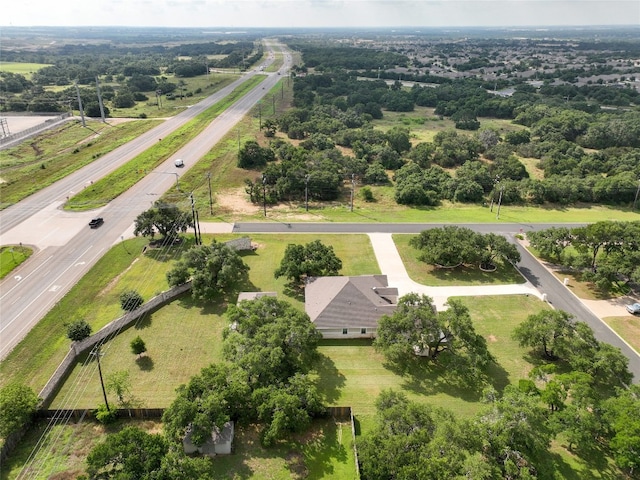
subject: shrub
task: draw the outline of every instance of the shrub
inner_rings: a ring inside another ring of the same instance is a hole
[[[94,413],[97,421],[105,425],[110,424],[115,422],[117,418],[117,412],[114,410],[109,410],[105,404],[100,404]]]
[[[72,341],[81,341],[87,338],[91,335],[91,326],[83,319],[81,319],[66,325],[67,329],[67,337]]]
[[[126,311],[133,311],[140,307],[144,301],[142,297],[138,292],[133,290],[123,292],[120,296],[120,301],[122,309]]]

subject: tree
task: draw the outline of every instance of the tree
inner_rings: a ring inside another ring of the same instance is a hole
[[[467,227],[449,226],[444,227],[428,229],[421,232],[418,236],[414,237],[410,240],[410,245],[420,250],[419,259],[424,262],[441,266],[450,267],[454,267],[463,264],[476,263],[479,258],[479,250],[478,245],[480,236]]]
[[[469,471],[485,473],[478,476],[474,475],[467,478],[483,479],[498,478],[496,468],[479,455],[481,446],[478,430],[472,423],[456,419],[451,412],[424,404],[409,401],[404,394],[390,390],[383,390],[376,400],[376,419],[373,431],[358,443],[358,451],[362,478],[367,480],[398,479],[427,479],[466,478],[465,473]]]
[[[127,370],[115,371],[106,377],[105,386],[107,392],[115,394],[120,406],[125,407],[131,404],[133,397],[131,393],[131,381],[129,373]]]
[[[127,89],[119,90],[114,99],[113,102],[114,107],[119,108],[129,108],[134,107],[136,103],[134,97],[133,92]]]
[[[188,384],[184,384],[178,387],[176,398],[163,414],[163,421],[166,434],[171,441],[181,442],[186,432],[187,427],[191,429],[191,439],[195,445],[202,445],[210,437],[214,428],[222,429],[225,423],[231,419],[237,419],[249,416],[248,410],[250,406],[247,400],[251,394],[246,373],[236,367],[223,364],[213,364],[202,369],[200,373],[191,378]]]
[[[396,126],[387,131],[385,135],[387,141],[390,147],[399,154],[409,151],[411,148],[411,144],[410,140],[409,131],[407,128]]]
[[[0,437],[5,438],[18,431],[30,421],[40,400],[30,387],[16,383],[12,383],[5,386],[0,389]]]
[[[122,309],[128,312],[133,311],[140,307],[144,303],[144,299],[142,297],[137,291],[133,290],[129,290],[121,293],[119,298]]]
[[[224,342],[223,349],[227,359],[233,362],[247,373],[250,385],[257,387],[283,382],[297,373],[307,373],[316,357],[316,351],[321,335],[310,320],[307,314],[298,310],[288,303],[268,296],[230,306],[226,314],[232,328],[223,331]]]
[[[513,263],[519,262],[521,258],[516,246],[507,240],[504,236],[492,233],[482,235],[482,239],[485,244],[485,248],[480,254],[480,263],[484,266],[495,266],[496,259]]]
[[[199,300],[211,300],[226,289],[246,279],[249,268],[243,261],[236,251],[223,244],[214,240],[210,246],[203,245],[195,246],[184,252],[173,268],[167,274],[167,279],[170,286],[176,286],[186,283],[190,278],[192,282],[192,296]]]
[[[140,336],[136,336],[131,342],[130,344],[131,350],[134,355],[139,356],[147,351],[147,348],[145,343],[141,338]]]
[[[90,336],[92,331],[91,327],[84,319],[80,319],[71,323],[67,325],[67,336],[71,341],[75,341],[79,342]]]
[[[168,451],[168,446],[163,436],[159,434],[149,434],[136,427],[126,427],[119,432],[108,435],[105,441],[94,447],[87,457],[87,472],[91,479],[123,479],[152,480],[153,472],[160,468],[162,460]]]
[[[480,430],[479,434],[484,443],[483,453],[500,467],[503,474],[497,478],[537,478],[532,475],[537,469],[542,478],[550,478],[548,473],[542,476],[546,467],[543,461],[535,460],[548,458],[548,449],[551,438],[551,431],[548,426],[547,419],[547,412],[536,396],[521,392],[516,386],[508,385],[505,389],[502,397],[492,396],[488,401],[488,406],[480,415],[477,421]]]
[[[436,312],[429,297],[412,293],[399,298],[397,310],[391,315],[385,315],[380,319],[374,346],[385,354],[388,359],[395,362],[406,362],[417,355],[433,360],[437,359],[443,352],[449,352],[453,358],[449,358],[449,366],[461,366],[457,371],[467,370],[466,375],[473,371],[473,375],[481,375],[483,370],[492,359],[484,339],[475,332],[468,310],[462,303],[453,299],[448,302],[449,309],[442,312]]]
[[[326,246],[319,240],[315,240],[305,245],[293,244],[289,244],[285,250],[284,256],[279,267],[275,270],[274,275],[276,279],[283,276],[289,280],[289,283],[295,287],[299,287],[303,283],[305,278],[323,276],[337,275],[342,267],[342,262],[336,255],[332,246]]]
[[[264,166],[267,162],[275,160],[275,154],[269,147],[262,147],[254,140],[248,140],[240,150],[238,156],[238,162],[237,164],[239,168],[247,169]]]
[[[574,332],[573,316],[565,311],[559,310],[545,310],[528,316],[527,319],[515,328],[513,334],[513,338],[523,347],[527,346],[542,350],[542,353],[545,358],[552,360],[558,359],[558,352],[562,352],[567,340]]]
[[[189,228],[193,228],[193,223],[191,214],[181,210],[175,205],[170,204],[157,200],[152,208],[138,215],[134,222],[134,235],[140,235],[152,238],[155,236],[156,232],[160,234],[166,242],[171,242],[176,239],[180,232],[184,233]]]
[[[628,470],[632,476],[640,467],[640,388],[636,385],[632,385],[627,389],[619,391],[617,396],[611,398],[604,402],[604,416],[610,426],[610,445],[616,462],[620,468]]]
[[[290,432],[300,432],[305,430],[310,424],[313,417],[319,415],[325,411],[315,385],[307,375],[295,374],[284,384],[272,384],[258,388],[253,392],[252,401],[257,407],[258,419],[265,424],[261,434],[262,445],[271,446],[277,440],[282,438]]]
[[[527,233],[527,237],[532,247],[538,250],[543,257],[560,261],[561,256],[565,249],[570,243],[571,234],[569,229],[565,227],[552,227],[550,228],[538,231],[532,231]]]

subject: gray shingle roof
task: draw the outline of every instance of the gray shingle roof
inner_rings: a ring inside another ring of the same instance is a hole
[[[386,314],[392,314],[396,307],[398,296],[397,288],[388,287],[386,275],[369,275],[352,277],[338,276],[309,278],[305,290],[305,310],[317,328],[376,328],[380,317]]]

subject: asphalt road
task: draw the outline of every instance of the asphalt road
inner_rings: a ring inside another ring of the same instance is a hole
[[[629,360],[629,370],[633,373],[635,382],[640,381],[640,356],[601,320],[590,311],[582,302],[524,248],[517,244],[522,258],[517,267],[526,279],[530,281],[540,292],[546,294],[548,303],[557,309],[566,311],[574,315],[576,319],[586,323],[593,329],[597,339],[619,348]],[[392,233],[418,233],[424,229],[444,226],[444,224],[408,223],[378,223],[374,224],[358,223],[294,223],[267,222],[263,223],[238,223],[233,226],[233,233]],[[465,224],[464,226],[481,233],[491,232],[505,234],[512,242],[516,234],[529,231],[545,229],[558,224]],[[582,224],[563,224],[563,226],[575,227]]]
[[[175,188],[177,179],[201,158],[287,73],[291,65],[291,56],[284,54],[285,64],[280,70],[283,75],[268,74],[265,80],[221,114],[197,137],[160,166],[107,206],[91,212],[72,213],[61,210],[66,198],[124,164],[203,111],[222,99],[239,85],[258,73],[250,72],[217,93],[163,123],[157,127],[53,185],[0,212],[0,244],[4,245],[21,243],[34,246],[36,253],[19,268],[0,282],[0,359],[4,358],[26,334],[114,244],[131,231],[134,219],[169,189]],[[91,216],[102,216],[106,221],[99,229],[90,229],[87,225]],[[185,168],[176,168],[172,162],[177,158],[183,158]],[[275,46],[267,44],[267,49],[272,50]],[[266,60],[265,67],[272,61]]]

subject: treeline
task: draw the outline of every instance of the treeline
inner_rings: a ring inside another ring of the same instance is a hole
[[[135,96],[137,92],[154,93],[158,90],[163,96],[174,91],[179,85],[166,79],[171,75],[180,78],[186,78],[207,74],[207,68],[237,68],[243,71],[264,56],[262,47],[246,40],[240,42],[191,44],[169,47],[159,46],[139,47],[123,50],[123,47],[88,46],[84,49],[76,45],[63,46],[57,55],[43,54],[39,57],[40,62],[52,64],[36,71],[29,80],[24,75],[7,72],[0,72],[1,111],[14,111],[55,112],[69,110],[70,102],[75,101],[76,95],[75,89],[71,88],[56,92],[44,88],[51,86],[69,86],[77,82],[80,86],[94,86],[97,77],[109,85],[103,86],[103,97],[108,100],[122,90],[123,99],[114,106],[124,108],[147,98],[142,95]],[[15,61],[25,60],[15,52],[10,56]],[[209,59],[208,55],[226,55],[219,59]],[[90,103],[95,103],[95,89]],[[92,116],[90,108],[88,114]]]
[[[605,292],[617,286],[633,283],[640,284],[640,221],[626,222],[603,221],[581,227],[572,228],[556,227],[526,234],[530,243],[543,257],[580,272],[585,280],[593,282]]]
[[[409,61],[408,57],[402,54],[388,51],[379,51],[372,49],[353,47],[339,47],[321,46],[313,44],[303,43],[291,43],[289,46],[293,49],[301,52],[303,56],[305,66],[309,68],[314,68],[318,71],[333,70],[337,69],[341,70],[350,69],[382,69],[393,68],[397,66],[407,67]]]
[[[241,168],[267,167],[266,185],[281,185],[266,195],[269,201],[300,199],[306,194],[318,199],[335,199],[344,181],[355,177],[360,184],[395,184],[395,201],[408,205],[436,205],[443,200],[480,203],[500,200],[503,204],[546,203],[574,204],[578,202],[627,205],[634,201],[640,175],[640,118],[633,112],[600,111],[593,113],[569,107],[537,95],[520,94],[509,98],[500,98],[485,92],[475,80],[445,84],[435,88],[414,87],[409,91],[382,81],[360,81],[344,74],[323,74],[297,77],[294,84],[294,108],[263,126],[270,137],[278,130],[301,143],[298,148],[278,140],[273,146],[269,159],[259,164],[241,163]],[[480,129],[475,135],[451,130],[437,133],[432,142],[412,143],[409,128],[396,127],[384,133],[371,127],[371,120],[382,118],[383,110],[396,110],[406,103],[406,109],[412,109],[416,103],[435,106],[435,115],[450,116],[460,130],[471,128],[477,120],[473,112],[479,111],[488,116],[509,118],[526,128],[504,134],[490,129]],[[544,178],[531,178],[520,157],[535,158]],[[313,171],[325,173],[320,194],[307,176]],[[263,186],[250,184],[248,190],[253,201],[260,201],[265,194]]]

